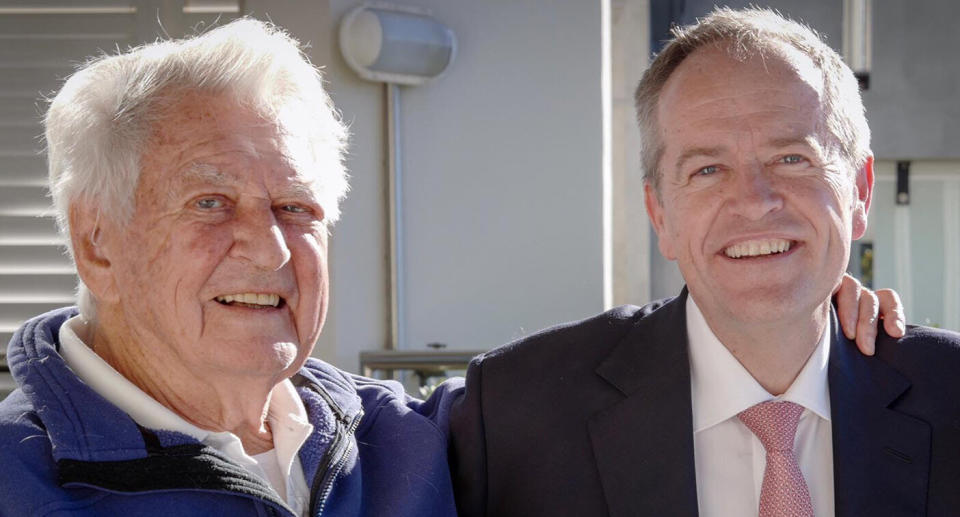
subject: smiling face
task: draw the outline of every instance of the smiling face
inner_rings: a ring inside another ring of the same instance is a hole
[[[128,336],[142,347],[159,347],[150,352],[174,361],[198,377],[221,374],[268,376],[287,376],[302,366],[321,330],[327,305],[327,236],[322,209],[311,186],[312,177],[287,150],[302,148],[273,124],[224,99],[194,94],[186,96],[156,124],[141,160],[142,170],[135,196],[135,214],[126,226],[104,235],[118,299],[113,310],[120,312]]]
[[[822,76],[809,59],[792,49],[782,49],[781,55],[754,56],[738,61],[722,49],[711,46],[699,49],[684,60],[667,81],[656,107],[663,152],[659,168],[661,179],[659,196],[647,185],[647,207],[665,257],[677,261],[691,294],[709,320],[718,318],[744,323],[772,322],[808,316],[825,307],[846,266],[851,242],[864,234],[872,184],[872,160],[859,172],[841,159],[835,140],[824,129],[825,116],[821,104]]]

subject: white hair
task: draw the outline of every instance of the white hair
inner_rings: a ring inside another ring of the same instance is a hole
[[[52,100],[44,120],[49,172],[49,184],[60,232],[70,244],[69,207],[78,202],[98,207],[99,215],[122,224],[131,218],[140,170],[140,158],[145,149],[153,124],[186,93],[193,91],[227,97],[279,125],[283,131],[307,140],[318,177],[314,183],[328,226],[339,218],[339,204],[348,189],[344,158],[348,133],[324,88],[320,71],[305,58],[297,41],[272,24],[245,17],[192,37],[147,44],[116,55],[106,55],[90,60],[71,76]],[[78,304],[83,317],[92,321],[95,315],[95,300],[82,281],[78,285]]]
[[[733,57],[743,59],[753,54],[778,53],[784,45],[794,48],[809,57],[822,74],[824,89],[821,100],[826,116],[825,124],[828,131],[837,141],[842,155],[854,170],[862,168],[870,156],[870,132],[856,77],[840,56],[822,40],[816,31],[801,23],[788,19],[769,9],[747,8],[739,11],[724,7],[714,9],[708,16],[691,25],[672,29],[673,37],[656,57],[644,74],[635,93],[636,109],[641,135],[641,158],[643,163],[645,180],[651,184],[659,196],[659,162],[663,152],[663,144],[660,140],[656,110],[660,94],[669,77],[690,54],[702,47],[713,45],[726,51]]]

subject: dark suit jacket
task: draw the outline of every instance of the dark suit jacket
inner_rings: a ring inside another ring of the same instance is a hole
[[[461,515],[520,516],[696,516],[698,511],[694,461],[691,401],[684,293],[659,308],[622,307],[581,322],[553,328],[479,356],[468,368],[465,395],[452,410],[451,464]],[[906,337],[897,341],[880,332],[875,357],[862,356],[840,331],[834,315],[831,353],[828,371],[832,417],[836,515],[841,516],[960,516],[960,334],[919,327],[909,328]]]

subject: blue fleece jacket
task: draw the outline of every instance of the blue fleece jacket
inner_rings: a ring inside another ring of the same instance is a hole
[[[77,311],[69,307],[38,316],[17,331],[8,348],[8,363],[19,388],[0,403],[0,516],[164,515],[169,516],[292,516],[284,502],[268,485],[215,450],[181,433],[141,428],[128,415],[102,398],[73,374],[59,354],[58,328]],[[426,403],[406,396],[398,383],[372,380],[349,374],[312,358],[293,379],[315,429],[300,451],[300,459],[311,490],[310,516],[441,516],[456,515],[447,461],[447,426],[449,406],[463,385],[456,381],[442,384]]]

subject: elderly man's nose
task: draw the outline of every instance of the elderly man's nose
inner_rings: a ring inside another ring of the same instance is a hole
[[[234,241],[231,254],[236,257],[245,259],[266,270],[274,271],[279,269],[289,262],[291,255],[285,237],[272,212],[268,210],[258,210],[242,214],[238,217],[234,232]]]
[[[738,173],[738,178],[730,192],[732,206],[737,214],[748,219],[755,220],[759,219],[770,213],[780,210],[783,206],[783,198],[775,183],[775,179],[767,172],[757,167]]]

